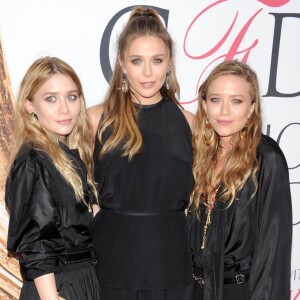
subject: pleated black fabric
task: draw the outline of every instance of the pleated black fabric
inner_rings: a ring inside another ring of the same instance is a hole
[[[100,300],[100,291],[95,272],[95,268],[91,261],[67,265],[60,271],[55,274],[56,283],[58,294],[62,297],[67,300]],[[24,283],[21,291],[20,300],[40,300],[35,285],[33,281],[24,281]]]
[[[101,287],[100,298],[106,300],[106,299],[123,300],[184,300],[195,299],[196,291],[194,291],[198,288],[193,282],[186,287],[174,289],[154,290],[135,290],[118,288],[113,288]]]
[[[122,157],[122,144],[99,160],[99,154],[101,147],[97,138],[94,152],[95,166],[95,178],[99,182],[101,211],[94,219],[94,229],[95,247],[99,262],[97,273],[103,295],[103,300],[114,299],[124,299],[119,295],[124,295],[125,299],[191,299],[192,270],[189,252],[187,219],[184,210],[188,207],[190,194],[194,183],[192,172],[193,151],[191,141],[191,131],[187,122],[179,107],[166,98],[153,105],[144,105],[136,107],[139,112],[138,117],[138,124],[143,140],[143,152],[129,161],[127,157]],[[104,135],[104,142],[109,136],[109,130]]]
[[[203,230],[206,219],[206,210],[204,204],[200,208],[200,221],[194,213],[189,213],[188,217],[191,227],[191,247],[193,251],[194,263],[204,280],[203,300],[230,300],[234,299],[253,300],[289,300],[290,287],[291,250],[292,232],[292,212],[288,170],[285,158],[277,143],[267,136],[262,135],[258,151],[258,159],[261,165],[257,174],[258,188],[256,194],[251,197],[255,189],[253,181],[249,178],[242,190],[237,195],[237,200],[227,209],[227,203],[217,202],[212,212],[212,224],[208,227],[206,247],[202,250],[200,246],[202,242]],[[224,272],[243,273],[249,273],[249,281],[240,285],[234,284],[224,285]]]

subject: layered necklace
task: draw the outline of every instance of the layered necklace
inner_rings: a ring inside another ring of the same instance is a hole
[[[201,245],[201,249],[204,249],[206,245],[207,231],[208,228],[211,223],[211,216],[212,210],[216,201],[216,197],[220,187],[220,184],[218,187],[213,190],[211,198],[212,199],[208,199],[208,194],[206,193],[202,193],[200,197],[200,200],[202,204],[206,206],[206,223],[205,221],[203,236]]]

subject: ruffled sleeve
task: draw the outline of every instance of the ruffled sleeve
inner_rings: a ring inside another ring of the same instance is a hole
[[[254,253],[249,285],[250,299],[253,300],[289,299],[290,285],[291,252],[292,232],[292,211],[288,169],[286,161],[284,156],[277,144],[272,140],[265,137],[260,150],[260,160],[261,164],[260,171],[258,175],[258,185],[259,187],[257,196],[259,209],[259,223],[257,224],[258,232]]]
[[[20,254],[20,262],[21,272],[24,279],[30,280],[42,275],[53,272],[62,267],[63,263],[61,257],[65,250],[64,244],[59,232],[60,220],[57,203],[54,198],[51,186],[51,177],[49,171],[43,163],[43,159],[36,151],[30,150],[25,157],[17,158],[12,167],[6,185],[6,189],[5,200],[10,213],[10,217],[8,235],[7,249]]]

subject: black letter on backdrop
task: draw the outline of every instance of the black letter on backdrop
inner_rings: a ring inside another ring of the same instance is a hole
[[[300,95],[300,91],[298,92],[289,94],[283,93],[278,92],[276,88],[276,84],[278,65],[278,61],[280,45],[280,41],[282,25],[283,18],[289,17],[296,18],[300,18],[300,14],[292,13],[286,13],[282,14],[274,13],[269,13],[275,17],[275,23],[273,39],[273,45],[271,63],[270,70],[269,85],[268,89],[267,94],[262,97],[295,97]],[[295,36],[295,40],[299,38]]]
[[[292,224],[295,226],[300,224],[300,221],[297,221],[296,219],[295,223]],[[295,184],[300,184],[300,182],[290,182],[290,185]],[[297,200],[298,200],[298,199],[297,198]],[[294,299],[295,299],[295,298],[294,297]]]
[[[121,10],[116,14],[114,15],[107,25],[105,29],[101,40],[100,49],[100,63],[103,74],[107,82],[109,83],[112,73],[112,69],[110,64],[109,53],[109,47],[111,35],[113,29],[116,23],[121,16],[126,13],[132,10],[135,6],[130,6]],[[141,5],[141,7],[145,8],[149,7],[155,9],[160,15],[161,16],[165,23],[166,28],[168,27],[168,23],[169,11],[158,7],[152,6]]]
[[[283,134],[287,128],[293,125],[300,125],[300,123],[298,123],[294,122],[296,123],[291,123],[287,125],[283,128],[279,134],[278,138],[277,139],[277,143],[280,144],[280,141]],[[295,169],[299,167],[300,165],[299,163],[298,165],[297,165],[294,167],[289,167],[289,169]]]

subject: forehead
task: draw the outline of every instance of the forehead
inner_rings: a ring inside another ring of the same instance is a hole
[[[41,91],[48,90],[76,90],[78,89],[77,86],[71,78],[64,74],[59,73],[51,75],[43,84],[42,83],[37,92],[37,93]]]
[[[134,39],[133,39],[131,43],[130,42],[126,51],[125,51],[127,55],[146,55],[151,54],[149,55],[162,54],[167,55],[167,48],[165,44],[162,39],[155,36],[149,35],[145,35],[147,36],[141,36]]]
[[[208,93],[212,92],[237,94],[246,95],[244,94],[250,95],[250,85],[246,80],[245,78],[234,75],[221,75],[212,80],[212,81],[208,87]]]

